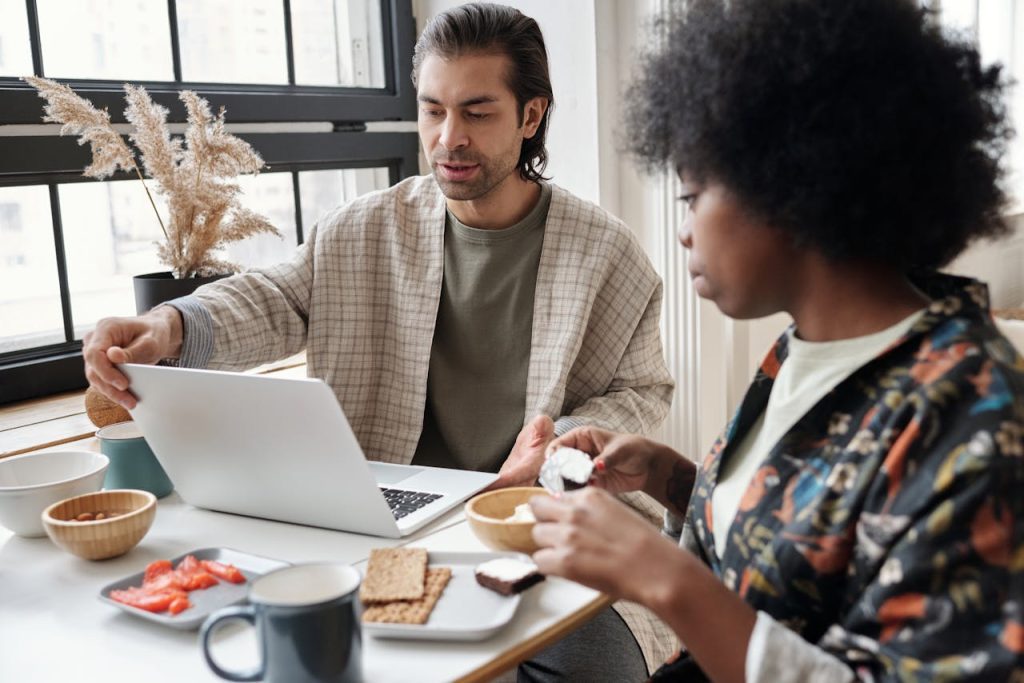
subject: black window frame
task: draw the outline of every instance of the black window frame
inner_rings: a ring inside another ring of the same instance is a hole
[[[380,0],[383,42],[385,85],[381,89],[295,85],[289,0],[281,0],[285,27],[289,85],[267,85],[183,82],[181,76],[175,0],[167,0],[175,81],[138,81],[157,103],[169,109],[168,123],[181,123],[186,120],[184,107],[178,99],[178,91],[189,88],[208,100],[214,110],[226,107],[228,124],[329,122],[330,132],[266,132],[237,134],[261,154],[272,172],[290,172],[295,200],[295,217],[299,244],[304,236],[297,176],[302,171],[353,168],[386,167],[391,185],[419,172],[418,137],[414,132],[368,132],[366,123],[381,121],[416,121],[416,106],[410,71],[416,30],[410,0]],[[74,339],[57,185],[93,181],[80,175],[92,157],[88,147],[81,147],[73,137],[0,135],[0,187],[48,186],[65,333],[63,343],[0,354],[0,404],[86,387],[80,342]],[[0,125],[42,123],[43,102],[34,89],[16,78],[0,76]],[[123,123],[124,95],[121,81],[56,79],[110,112],[113,123]],[[34,72],[45,77],[35,0],[26,0]],[[110,180],[130,179],[129,174],[117,173]]]

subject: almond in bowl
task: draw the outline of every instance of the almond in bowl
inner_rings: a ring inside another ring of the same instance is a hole
[[[545,489],[538,487],[512,487],[482,493],[469,500],[465,505],[464,512],[472,531],[483,544],[494,550],[509,550],[531,554],[539,548],[532,539],[532,531],[535,521],[529,508],[528,501],[533,497],[550,495]]]
[[[156,497],[147,491],[125,489],[95,492],[66,499],[53,504],[44,510],[42,518],[46,533],[57,546],[83,559],[94,560],[106,559],[122,555],[136,546],[150,529],[156,514]]]

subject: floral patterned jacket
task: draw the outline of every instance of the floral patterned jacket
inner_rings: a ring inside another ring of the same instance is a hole
[[[788,354],[784,334],[767,355],[732,422],[699,469],[684,532],[715,574],[744,600],[849,665],[860,681],[1024,680],[1024,361],[995,328],[988,310],[987,288],[977,281],[932,274],[917,284],[934,299],[923,316],[903,337],[832,390],[779,441],[757,471],[740,504],[723,557],[715,556],[710,501],[721,466],[766,406],[774,379]],[[695,680],[704,676],[685,652],[654,673],[653,680]]]

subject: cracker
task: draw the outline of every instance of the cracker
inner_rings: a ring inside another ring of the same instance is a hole
[[[368,604],[398,600],[414,600],[423,597],[428,555],[425,548],[389,548],[371,550],[366,573],[360,589],[360,597],[363,602]]]
[[[395,601],[367,607],[364,612],[362,618],[364,622],[376,622],[406,624],[425,624],[429,616],[453,574],[450,567],[428,568],[426,575],[425,590],[423,597],[417,600],[403,601]]]

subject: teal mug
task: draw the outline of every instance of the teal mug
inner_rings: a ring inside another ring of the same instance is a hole
[[[154,494],[158,499],[172,493],[173,484],[151,450],[136,423],[132,421],[110,424],[97,431],[96,436],[100,443],[100,450],[111,460],[104,481],[104,489],[140,489]]]

